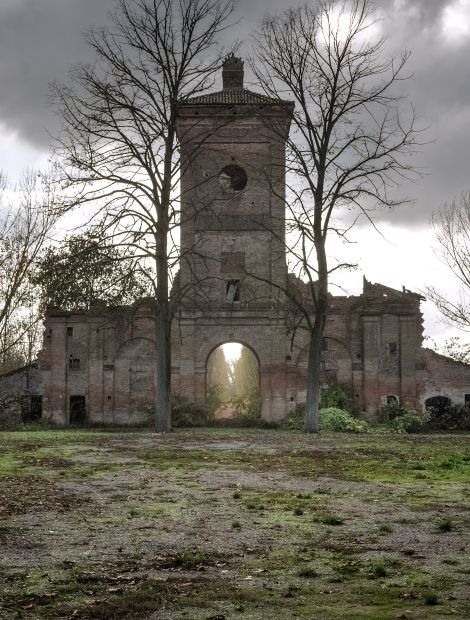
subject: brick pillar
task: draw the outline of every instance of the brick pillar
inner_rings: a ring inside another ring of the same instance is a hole
[[[412,406],[417,406],[417,400],[416,363],[419,345],[417,320],[415,316],[400,316],[400,351],[401,373],[401,399],[403,404],[408,404]]]
[[[377,409],[380,403],[379,385],[380,341],[380,322],[379,317],[375,316],[362,316],[363,334],[363,395],[366,414],[371,420],[375,417]]]

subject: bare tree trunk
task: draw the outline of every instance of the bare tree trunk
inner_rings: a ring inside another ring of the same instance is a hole
[[[156,353],[155,378],[155,415],[154,419],[156,432],[169,432],[171,429],[171,422],[170,401],[169,394],[170,388],[168,379],[170,371],[170,353],[168,333],[168,319],[166,315],[167,309],[157,306],[155,313],[155,327]]]
[[[324,324],[325,324],[325,317],[317,316],[314,327],[310,333],[310,344],[308,360],[307,381],[306,413],[304,427],[305,432],[311,433],[318,432],[319,413],[320,397],[320,374],[321,354]]]

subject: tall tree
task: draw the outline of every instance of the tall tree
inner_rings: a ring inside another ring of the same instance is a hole
[[[124,249],[114,245],[100,234],[100,230],[91,229],[79,235],[72,235],[63,239],[59,244],[47,247],[39,259],[31,279],[41,290],[42,305],[52,305],[67,309],[89,309],[92,303],[99,300],[109,305],[131,304],[136,300],[147,295],[150,288],[148,280],[141,275],[138,266]]]
[[[176,129],[178,108],[185,100],[210,86],[214,72],[220,67],[222,54],[217,45],[217,37],[225,29],[232,10],[231,2],[226,0],[119,0],[110,28],[90,31],[87,39],[97,58],[96,64],[75,66],[72,87],[56,86],[55,91],[62,113],[64,130],[58,149],[60,157],[68,164],[64,168],[67,192],[76,191],[70,205],[98,203],[104,223],[121,245],[126,245],[134,258],[140,261],[141,272],[147,273],[153,290],[156,352],[155,383],[155,429],[159,432],[170,431],[170,335],[171,313],[169,298],[169,279],[178,257],[173,235],[179,216],[178,174],[181,166]]]
[[[402,80],[407,54],[388,57],[384,40],[374,32],[377,21],[370,0],[320,1],[290,10],[277,16],[265,18],[256,37],[253,69],[265,92],[272,97],[282,96],[295,101],[295,108],[287,152],[288,191],[288,250],[296,272],[307,282],[302,292],[293,287],[286,287],[285,292],[301,315],[309,336],[308,378],[305,430],[312,433],[318,430],[320,366],[323,335],[328,311],[328,291],[330,274],[345,264],[328,265],[327,240],[329,233],[334,232],[344,237],[348,228],[338,224],[338,216],[346,217],[349,210],[356,208],[370,220],[370,208],[376,204],[390,207],[400,202],[390,194],[399,179],[410,175],[410,160],[404,156],[412,154],[417,141],[413,114],[405,115],[400,110],[401,98],[394,87]]]
[[[433,226],[438,246],[437,253],[460,285],[458,297],[453,299],[433,286],[426,287],[428,298],[437,306],[447,323],[454,326],[463,331],[470,332],[470,190],[462,193],[459,199],[443,206],[433,218]]]
[[[57,220],[59,202],[52,188],[50,175],[39,175],[31,171],[25,173],[16,187],[10,189],[5,179],[0,183],[4,193],[0,197],[0,366],[4,371],[30,361],[38,345],[38,332],[37,325],[40,319],[36,290],[31,286],[30,275],[38,258],[50,236]]]

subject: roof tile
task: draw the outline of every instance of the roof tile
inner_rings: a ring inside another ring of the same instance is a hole
[[[266,104],[270,105],[277,104],[286,104],[290,102],[279,99],[272,98],[262,94],[245,89],[235,88],[231,88],[212,93],[193,97],[187,100],[184,105],[221,105]]]

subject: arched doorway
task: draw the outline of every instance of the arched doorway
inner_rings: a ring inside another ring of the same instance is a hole
[[[452,405],[451,399],[445,396],[439,395],[427,398],[425,402],[425,409],[434,411],[438,414],[444,413],[445,409]]]
[[[206,401],[209,407],[210,416],[214,419],[238,419],[260,417],[261,413],[260,380],[260,372],[258,358],[251,348],[239,342],[229,342],[219,346],[212,350],[207,359],[206,366]]]

